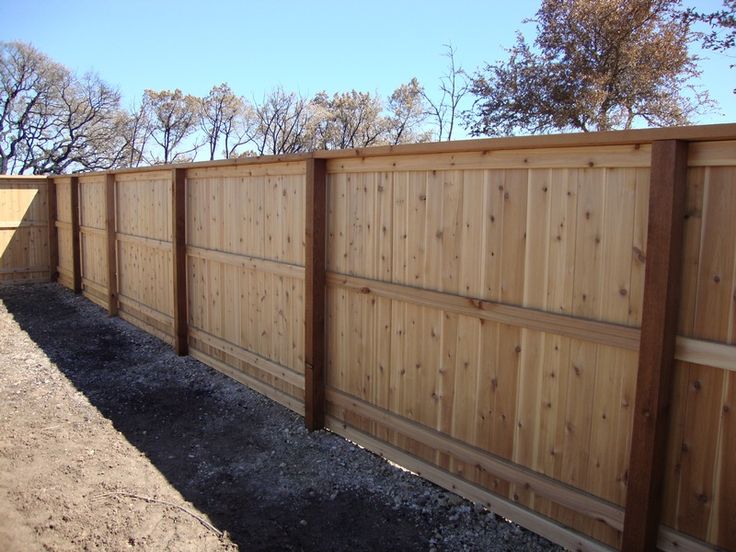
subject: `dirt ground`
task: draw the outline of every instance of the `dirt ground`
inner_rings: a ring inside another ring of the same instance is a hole
[[[60,550],[247,550],[339,550],[362,551],[399,550],[553,550],[553,544],[437,487],[326,431],[307,433],[300,417],[189,357],[176,357],[168,346],[56,284],[0,287],[0,551]]]

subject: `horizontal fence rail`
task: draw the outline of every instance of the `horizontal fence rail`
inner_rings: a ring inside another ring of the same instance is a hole
[[[736,549],[736,146],[736,124],[405,145],[131,169],[66,176],[0,179],[0,281],[58,281],[118,316],[301,414],[310,429],[328,428],[571,549],[678,550]]]

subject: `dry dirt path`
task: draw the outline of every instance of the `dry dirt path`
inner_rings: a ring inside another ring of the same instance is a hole
[[[59,286],[47,285],[0,287],[0,551],[63,550],[339,550],[362,551],[399,550],[554,550],[550,543],[404,471],[328,432],[306,433],[300,417],[188,357],[178,358],[166,345]]]

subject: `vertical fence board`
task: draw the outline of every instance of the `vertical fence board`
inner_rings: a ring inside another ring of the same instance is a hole
[[[305,422],[308,429],[317,430],[324,427],[325,419],[325,388],[324,365],[325,343],[325,310],[326,192],[326,161],[312,158],[306,161],[306,217],[305,234],[306,240],[305,263],[305,319],[306,323],[305,340]]]
[[[80,233],[79,189],[79,178],[73,175],[70,180],[70,202],[71,224],[72,257],[73,281],[73,291],[76,293],[81,293],[82,289],[81,260],[80,241],[81,238]]]
[[[653,143],[652,154],[649,220],[646,254],[647,258],[642,323],[631,452],[629,464],[629,483],[627,496],[622,548],[628,551],[655,550],[657,540],[661,507],[663,471],[674,359],[675,336],[677,331],[680,290],[683,225],[686,185],[688,143],[672,140]]]
[[[173,252],[172,258],[173,262],[173,288],[174,298],[173,307],[174,329],[174,347],[178,355],[186,355],[188,351],[187,313],[186,242],[186,213],[185,208],[186,192],[185,188],[186,176],[186,169],[174,169],[172,173],[172,230]]]
[[[107,263],[108,285],[108,311],[111,316],[117,315],[118,311],[117,284],[117,257],[116,234],[115,180],[115,174],[107,174],[105,185],[105,196],[106,218],[105,223],[107,243]]]
[[[53,178],[47,178],[48,223],[49,259],[50,281],[57,281],[58,275],[59,253],[58,246],[58,234],[56,225],[57,215],[57,204],[56,185]]]

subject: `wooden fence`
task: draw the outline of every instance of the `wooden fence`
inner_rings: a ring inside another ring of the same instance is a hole
[[[189,354],[302,414],[311,429],[328,428],[573,550],[627,549],[705,550],[736,547],[736,124],[699,127],[472,141],[324,152],[51,178],[52,218],[59,246],[49,253],[60,282]],[[40,262],[13,257],[16,270]]]
[[[49,281],[51,273],[49,244],[55,245],[55,240],[50,240],[48,222],[49,218],[48,187],[47,179],[43,177],[0,176],[0,282],[28,282]]]

